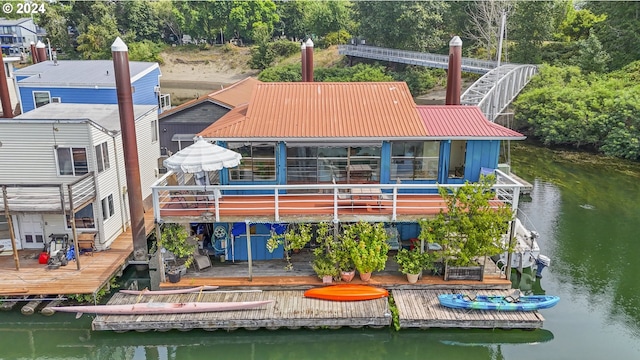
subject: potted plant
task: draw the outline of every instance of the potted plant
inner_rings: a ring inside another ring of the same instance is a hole
[[[389,247],[387,243],[388,235],[382,223],[373,224],[361,221],[346,227],[343,236],[343,240],[348,249],[354,264],[360,275],[361,280],[368,281],[373,271],[379,271],[384,270],[388,256]]]
[[[352,281],[355,275],[355,265],[351,257],[350,250],[346,243],[340,240],[337,244],[334,254],[337,266],[341,276],[342,281],[347,282]]]
[[[188,231],[183,225],[171,223],[173,224],[165,224],[161,234],[161,242],[159,246],[163,249],[162,253],[165,258],[170,258],[169,252],[173,257],[172,265],[167,269],[167,273],[171,282],[176,282],[180,280],[180,275],[193,263],[194,255],[197,245],[188,241],[190,235]]]
[[[308,224],[299,224],[298,226],[289,228],[284,234],[277,234],[272,231],[271,236],[266,243],[267,250],[271,253],[280,246],[284,246],[285,254],[285,260],[287,261],[286,270],[290,270],[294,267],[291,262],[291,257],[290,252],[292,251],[297,253],[307,245],[312,240],[311,226]]]
[[[506,205],[494,203],[495,194],[491,189],[496,177],[492,175],[486,177],[482,176],[478,183],[465,182],[463,186],[457,189],[439,188],[439,192],[447,204],[447,212],[440,211],[436,218],[422,221],[421,226],[424,230],[420,235],[429,242],[439,243],[442,247],[442,254],[445,265],[445,280],[456,279],[464,279],[483,280],[484,265],[478,264],[478,259],[482,257],[490,257],[507,251],[502,242],[502,237],[508,230],[509,222],[513,217],[513,213]]]
[[[333,236],[330,232],[329,225],[324,222],[318,224],[316,231],[316,241],[318,245],[313,251],[314,259],[311,265],[318,276],[322,279],[325,284],[332,282],[333,277],[336,277],[339,273],[336,256],[337,244]]]
[[[339,271],[332,256],[326,254],[321,248],[317,248],[313,250],[315,256],[311,266],[321,280],[322,279],[324,284],[332,283],[333,278],[339,274]]]
[[[412,283],[416,283],[420,274],[425,267],[426,263],[426,253],[422,253],[420,249],[409,250],[404,248],[399,250],[395,257],[399,267],[400,272],[406,275],[409,282]]]

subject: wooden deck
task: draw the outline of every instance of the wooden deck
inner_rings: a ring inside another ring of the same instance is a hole
[[[202,329],[209,330],[234,330],[242,327],[251,330],[262,328],[274,330],[280,328],[297,329],[302,327],[311,329],[348,327],[359,328],[364,326],[373,328],[388,327],[392,325],[392,315],[387,298],[365,301],[339,302],[305,298],[302,290],[270,291],[251,290],[241,291],[216,290],[199,293],[174,295],[151,295],[137,296],[118,293],[113,296],[108,304],[128,304],[148,302],[214,302],[275,300],[275,302],[256,309],[233,311],[186,314],[146,315],[97,315],[92,324],[93,330],[129,331],[144,331],[153,330],[157,331]],[[445,292],[436,290],[393,290],[392,294],[398,310],[401,328],[521,328],[528,329],[541,328],[544,318],[537,312],[505,312],[476,310],[470,311],[463,311],[444,308],[438,303],[437,294]],[[492,293],[506,293],[504,290]]]
[[[131,330],[142,331],[151,330],[164,331],[174,329],[186,330],[193,329],[218,330],[216,329],[232,330],[243,328],[252,330],[260,328],[275,329],[282,328],[297,329],[301,327],[316,329],[317,328],[361,327],[365,326],[376,327],[383,327],[391,325],[391,315],[386,298],[367,301],[365,307],[363,302],[346,302],[338,303],[303,297],[303,291],[214,291],[197,294],[186,294],[161,296],[155,295],[138,296],[119,294],[115,294],[108,304],[126,304],[140,302],[171,302],[210,301],[214,302],[276,300],[276,302],[257,309],[233,311],[186,314],[154,315],[98,315],[92,323],[93,330],[103,330],[124,331]]]
[[[538,311],[498,311],[453,309],[440,306],[437,298],[438,294],[465,292],[459,288],[452,290],[393,290],[392,292],[399,314],[400,328],[407,328],[478,328],[533,329],[542,327],[544,319]],[[483,291],[482,294],[509,295],[508,291]]]
[[[121,272],[127,265],[127,261],[133,253],[133,243],[130,230],[118,236],[107,251],[96,252],[91,256],[82,255],[80,259],[81,269],[77,269],[75,261],[70,261],[67,266],[62,266],[57,269],[48,269],[48,265],[38,264],[39,250],[19,250],[20,270],[15,269],[13,256],[0,256],[0,282],[2,286],[1,295],[26,297],[33,296],[53,296],[71,294],[94,294],[110,281],[112,277]],[[145,226],[147,233],[153,230],[153,212],[148,210],[145,214]]]

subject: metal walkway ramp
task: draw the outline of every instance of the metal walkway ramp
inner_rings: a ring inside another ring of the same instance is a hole
[[[487,118],[493,122],[506,108],[526,85],[532,76],[537,73],[537,66],[535,65],[505,63],[499,67],[497,62],[462,57],[462,71],[480,74],[484,75],[468,88],[461,96],[461,104],[479,106]],[[449,59],[448,55],[435,54],[401,50],[362,45],[340,45],[338,48],[339,54],[349,56],[437,68],[447,69]]]

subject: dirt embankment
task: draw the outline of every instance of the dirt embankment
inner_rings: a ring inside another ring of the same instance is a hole
[[[201,50],[195,47],[184,47],[173,47],[168,49],[161,54],[164,62],[160,67],[162,74],[160,81],[163,93],[171,93],[172,105],[177,105],[186,101],[209,93],[250,76],[255,76],[259,73],[246,65],[249,58],[249,49],[232,46],[218,46],[205,50]]]

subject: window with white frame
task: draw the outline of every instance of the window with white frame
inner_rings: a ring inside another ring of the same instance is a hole
[[[87,156],[85,148],[67,147],[57,147],[56,152],[59,175],[83,175],[88,173]]]
[[[50,91],[34,91],[33,94],[35,108],[37,108],[45,105],[50,103],[51,101]]]
[[[59,97],[52,97],[51,100],[52,103],[61,103],[61,98]]]
[[[275,143],[230,143],[228,148],[241,154],[242,158],[240,166],[230,169],[230,175],[232,180],[249,181],[271,180],[272,181],[276,179],[276,170]]]
[[[113,195],[111,194],[106,197],[102,199],[102,210],[103,220],[107,220],[109,218],[114,215],[114,208]]]
[[[98,173],[102,172],[110,168],[110,162],[109,157],[108,146],[107,142],[104,142],[95,146],[95,149]]]
[[[151,141],[153,142],[157,142],[158,140],[158,122],[157,120],[153,120],[152,122],[151,120]]]

